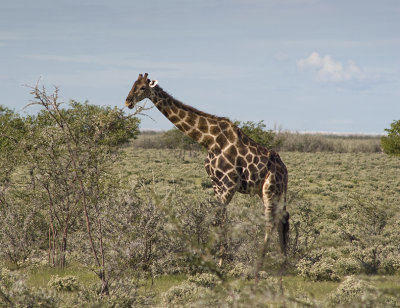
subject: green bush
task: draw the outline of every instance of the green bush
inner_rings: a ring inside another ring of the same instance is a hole
[[[193,150],[198,150],[202,149],[201,145],[178,129],[176,128],[172,128],[164,133],[162,136],[162,140],[164,143],[166,148],[174,149]]]
[[[280,148],[281,151],[287,151],[308,152],[312,153],[319,152],[344,153],[381,153],[381,146],[380,137],[376,136],[350,135],[351,136],[339,135],[319,134],[283,132],[282,135],[283,142]]]
[[[139,286],[134,280],[129,277],[120,277],[110,283],[110,293],[106,296],[99,296],[99,289],[93,285],[81,287],[79,291],[75,293],[78,295],[72,299],[69,306],[72,307],[86,307],[125,308],[135,307],[152,306],[155,295],[153,291],[146,291],[146,295],[139,295],[138,290]]]
[[[249,279],[254,278],[254,271],[252,267],[247,266],[244,264],[238,261],[228,273],[229,276],[236,278],[244,278]]]
[[[79,289],[79,284],[76,276],[69,275],[67,276],[61,277],[57,275],[52,275],[48,283],[48,287],[54,288],[59,291],[75,291]]]
[[[351,257],[347,257],[341,256],[336,260],[335,269],[339,275],[350,275],[362,273],[362,268],[359,262],[355,259]]]
[[[41,204],[34,200],[35,193],[30,185],[32,180],[32,173],[29,173],[29,165],[26,160],[26,151],[30,150],[26,146],[29,132],[26,124],[26,120],[7,108],[0,106],[0,243],[0,258],[5,259],[15,264],[20,264],[26,260],[34,249],[38,249],[46,240],[41,236],[46,233],[47,227]]]
[[[335,269],[336,260],[329,256],[324,256],[326,255],[322,254],[315,254],[306,258],[301,259],[297,264],[297,268],[299,275],[306,279],[313,281],[338,281],[341,279]]]
[[[400,256],[400,251],[393,246],[394,242],[399,240],[397,234],[398,232],[394,229],[388,209],[384,206],[380,206],[362,196],[355,195],[348,198],[347,202],[340,207],[340,217],[337,221],[340,228],[341,238],[346,241],[350,257],[358,262],[361,270],[366,274],[377,274],[378,272],[388,274],[396,272],[398,268],[398,262],[394,261]]]
[[[400,120],[398,120],[391,123],[391,128],[385,130],[388,134],[388,135],[381,138],[381,144],[383,149],[385,153],[398,156],[400,155]]]
[[[24,276],[13,272],[5,268],[1,267],[0,270],[0,307],[6,307],[47,308],[58,307],[59,300],[51,290],[40,288],[32,288],[27,286]]]
[[[6,152],[9,155],[11,155],[13,151],[17,150],[20,142],[28,131],[25,125],[24,118],[20,117],[18,114],[11,110],[0,105],[0,152],[3,156]]]
[[[348,276],[339,286],[329,297],[327,306],[331,307],[335,307],[339,306],[348,307],[352,306],[359,307],[376,307],[377,303],[376,302],[379,296],[377,289],[367,282],[361,279],[359,279],[353,276]]]
[[[219,277],[213,274],[209,273],[200,273],[202,274],[197,274],[194,276],[190,276],[188,279],[189,282],[192,282],[200,286],[211,288],[212,288],[222,283]]]
[[[245,134],[256,142],[265,146],[268,148],[274,149],[278,148],[282,144],[283,140],[281,135],[276,134],[276,132],[270,129],[266,131],[266,126],[262,120],[257,123],[250,121],[244,122],[236,121],[234,124],[240,128]]]
[[[187,281],[179,285],[171,287],[170,289],[162,294],[162,303],[167,307],[186,307],[189,302],[195,302],[202,298],[206,297],[210,292],[206,287],[200,286],[195,283]]]

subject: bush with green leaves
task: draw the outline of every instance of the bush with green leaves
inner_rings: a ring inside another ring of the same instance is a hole
[[[103,206],[106,214],[105,220],[108,232],[105,235],[105,239],[109,246],[109,251],[110,257],[116,265],[114,271],[118,268],[117,264],[128,264],[130,268],[136,271],[143,271],[153,275],[158,274],[161,269],[158,269],[157,261],[162,262],[168,252],[168,247],[167,243],[171,243],[168,239],[166,231],[166,219],[163,210],[164,200],[153,197],[151,192],[142,192],[148,189],[152,185],[147,185],[139,181],[132,189],[120,191],[113,196],[107,206]],[[145,196],[140,196],[141,191]],[[163,268],[162,264],[158,265]]]
[[[262,120],[257,123],[250,121],[245,122],[235,121],[234,125],[238,126],[246,135],[258,143],[263,145],[269,148],[275,149],[282,145],[283,140],[281,135],[278,135],[275,131],[271,129],[267,130],[263,120]],[[201,145],[191,138],[187,136],[182,132],[176,128],[172,128],[174,129],[169,130],[163,134],[162,139],[165,144],[167,148],[178,148],[186,150],[198,150],[202,149]]]
[[[358,262],[363,272],[367,274],[377,274],[378,272],[388,274],[392,274],[397,271],[399,262],[395,261],[400,257],[400,250],[396,243],[399,243],[399,237],[392,221],[393,216],[389,215],[390,212],[389,207],[379,206],[372,201],[368,200],[358,195],[354,195],[349,198],[347,202],[340,207],[340,218],[337,222],[340,228],[340,233],[343,240],[347,243],[347,247],[350,257]]]
[[[241,262],[238,262],[229,270],[228,275],[231,277],[238,278],[242,278],[251,279],[254,275],[254,270],[250,267],[246,265]]]
[[[298,274],[306,279],[313,281],[338,281],[341,279],[335,269],[335,265],[336,261],[331,257],[327,256],[326,257],[322,251],[321,253],[312,253],[307,257],[300,260],[297,264],[297,268]]]
[[[354,276],[347,276],[344,280],[338,287],[329,297],[327,303],[327,307],[336,307],[340,306],[345,307],[359,307],[360,304],[362,308],[363,307],[377,307],[378,305],[377,301],[379,297],[379,291],[372,285],[366,281],[358,278]]]
[[[46,240],[41,237],[46,233],[47,228],[41,205],[41,204],[34,199],[35,195],[30,181],[31,174],[28,173],[26,161],[26,147],[28,132],[28,128],[24,119],[13,111],[0,106],[0,219],[0,253],[0,257],[17,264],[27,259],[33,250],[41,247]]]
[[[16,167],[16,162],[20,161],[20,159],[16,160],[22,153],[20,146],[21,141],[23,140],[27,132],[27,128],[25,125],[25,120],[19,115],[13,111],[0,105],[0,164],[1,162],[0,175],[2,179],[8,172]]]
[[[50,290],[42,288],[37,288],[27,287],[26,279],[23,275],[13,272],[3,267],[0,267],[0,307],[18,307],[47,308],[57,307],[59,303],[59,300],[55,294]]]
[[[200,286],[211,288],[213,288],[220,284],[222,282],[220,278],[214,274],[210,273],[199,273],[197,274],[189,277],[187,281],[192,282]]]
[[[6,256],[17,265],[28,258],[31,252],[48,247],[48,260],[51,265],[66,266],[67,251],[71,248],[71,234],[78,235],[85,233],[89,248],[85,253],[91,256],[106,293],[107,285],[105,266],[105,242],[104,213],[101,207],[109,201],[110,192],[118,187],[119,181],[113,178],[112,169],[121,151],[121,146],[138,135],[139,120],[135,117],[125,115],[122,109],[92,105],[71,101],[68,108],[62,108],[57,89],[51,94],[37,84],[32,90],[34,99],[30,105],[37,105],[42,108],[37,114],[22,118],[5,108],[0,107],[0,126],[4,127],[0,135],[0,166],[9,166],[0,170],[0,202],[2,210],[0,214],[0,241],[5,244],[0,246],[0,256]],[[84,241],[80,241],[80,245],[84,246]]]
[[[52,94],[48,94],[44,86],[40,88],[38,84],[31,89],[34,97],[33,105],[38,105],[43,109],[37,115],[29,118],[27,122],[30,134],[29,138],[32,142],[28,152],[33,171],[33,176],[41,190],[41,194],[48,205],[49,241],[49,249],[53,263],[62,267],[65,266],[69,231],[76,229],[85,230],[93,261],[97,269],[97,274],[102,282],[102,293],[108,293],[108,280],[107,276],[104,240],[104,216],[101,206],[109,201],[110,192],[114,187],[118,186],[118,182],[111,178],[112,163],[117,160],[121,145],[126,143],[129,139],[137,137],[139,120],[131,116],[126,116],[122,110],[116,107],[104,107],[71,101],[68,108],[61,108],[62,102],[58,101],[58,88]],[[85,226],[78,223],[78,216],[83,217],[85,221]]]
[[[30,192],[23,192],[12,189],[12,192],[8,191],[6,201],[1,203],[0,218],[0,240],[2,244],[0,246],[0,258],[11,262],[18,266],[22,264],[29,259],[33,252],[41,249],[45,246],[47,238],[42,235],[47,234],[48,228],[45,217],[39,203],[34,201]]]
[[[190,282],[184,282],[180,284],[172,287],[167,291],[162,294],[162,304],[166,307],[186,307],[188,303],[192,303],[200,300],[208,295],[211,291],[205,287],[197,285],[196,283]]]
[[[300,193],[294,190],[290,190],[288,194],[288,202],[291,206],[291,231],[290,229],[291,237],[289,245],[289,254],[298,259],[307,257],[309,252],[313,250],[317,244],[324,226],[321,222],[324,218],[325,214],[322,207],[314,204]]]
[[[390,128],[385,130],[388,134],[388,135],[381,138],[381,144],[383,149],[385,153],[392,155],[400,156],[400,120],[396,120],[398,121],[393,121]]]
[[[85,286],[81,286],[79,290],[75,292],[76,296],[71,296],[72,298],[68,305],[74,307],[104,307],[108,308],[123,307],[139,307],[148,306],[153,307],[155,295],[152,290],[147,290],[145,294],[139,294],[139,289],[140,285],[135,280],[128,276],[122,276],[114,279],[110,284],[110,290],[108,296],[99,296],[99,289],[93,285]]]
[[[202,146],[199,144],[193,139],[186,135],[181,131],[176,128],[172,128],[164,133],[162,136],[162,140],[167,148],[171,148],[174,149],[178,148],[180,149],[193,151],[202,149]]]
[[[59,291],[74,291],[79,290],[79,283],[76,276],[70,275],[65,276],[61,277],[57,275],[52,275],[48,283],[48,286],[55,289]]]
[[[283,142],[282,136],[277,134],[273,129],[266,130],[266,125],[263,120],[262,120],[257,123],[250,121],[243,122],[235,121],[234,124],[240,128],[245,134],[256,142],[265,146],[268,148],[274,149],[278,148]]]

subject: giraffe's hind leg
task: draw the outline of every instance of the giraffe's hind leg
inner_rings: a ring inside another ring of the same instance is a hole
[[[282,252],[285,253],[288,240],[288,232],[289,228],[288,219],[288,215],[286,216],[284,201],[284,186],[276,182],[275,174],[269,173],[262,188],[262,198],[265,208],[266,230],[264,239],[259,258],[256,265],[255,275],[257,280],[259,271],[263,265],[263,261],[269,245],[273,233],[277,228],[278,230]]]

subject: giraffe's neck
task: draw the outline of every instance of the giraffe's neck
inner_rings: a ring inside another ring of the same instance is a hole
[[[218,117],[202,112],[175,99],[160,87],[156,86],[151,97],[150,98],[156,107],[180,130],[185,134],[189,136],[209,150],[210,149],[217,144],[223,149],[228,143],[234,143],[237,136],[232,123],[226,118]]]

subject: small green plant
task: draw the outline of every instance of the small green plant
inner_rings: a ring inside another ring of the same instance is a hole
[[[209,273],[200,273],[202,274],[197,274],[194,276],[190,276],[188,279],[189,282],[192,282],[199,286],[208,287],[208,288],[212,288],[216,286],[221,284],[222,281],[221,281],[219,277],[213,274]]]
[[[79,290],[79,284],[77,278],[77,277],[70,275],[62,277],[61,277],[57,275],[52,275],[48,283],[48,287],[54,288],[59,291],[74,291]]]
[[[197,300],[200,297],[205,295],[208,291],[206,287],[200,286],[192,282],[186,281],[179,285],[174,286],[167,291],[162,294],[162,303],[167,307],[183,307],[189,302]]]
[[[242,278],[251,279],[252,276],[254,276],[254,269],[252,272],[252,268],[238,261],[228,273],[229,276],[236,278]]]
[[[353,276],[348,276],[339,286],[336,291],[331,294],[328,299],[328,306],[332,307],[343,306],[349,306],[356,303],[361,303],[364,305],[361,307],[373,307],[372,304],[376,299],[378,295],[377,289],[367,282],[365,280],[359,279]]]
[[[339,281],[340,277],[335,270],[335,261],[332,257],[321,255],[316,255],[301,259],[297,264],[297,268],[299,275],[309,280],[314,281]]]

